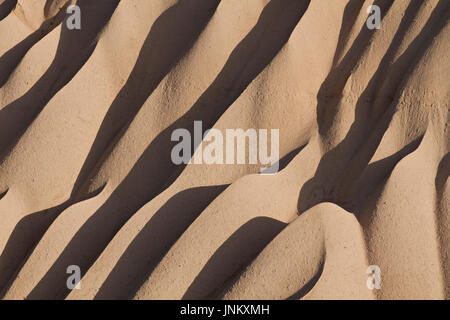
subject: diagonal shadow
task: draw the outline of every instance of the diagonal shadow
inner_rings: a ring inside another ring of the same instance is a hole
[[[352,142],[359,146],[350,153],[351,158],[346,159],[345,161],[350,161],[348,165],[348,171],[340,175],[338,188],[342,192],[336,196],[346,199],[347,195],[343,194],[342,190],[347,190],[350,185],[354,183],[362,173],[373,156],[380,143],[382,138],[388,127],[395,111],[394,106],[397,99],[396,95],[402,90],[404,84],[403,81],[407,78],[411,71],[411,66],[417,58],[418,51],[423,42],[423,38],[419,41],[415,43],[413,42],[406,52],[393,64],[391,62],[399,51],[403,39],[411,25],[416,18],[419,11],[425,5],[423,1],[419,0],[412,0],[406,10],[403,18],[391,44],[383,57],[379,66],[371,80],[359,99],[356,106],[355,124],[349,132],[352,133],[354,138]]]
[[[445,193],[446,191],[446,186],[450,173],[450,154],[448,151],[440,162],[438,168],[435,180],[437,206],[440,213],[437,216],[437,224],[443,229],[447,229],[441,232],[441,236],[439,237],[440,245],[441,267],[442,273],[446,284],[450,283],[450,268],[447,263],[450,259],[449,244],[450,246],[450,234],[448,230],[448,204]],[[450,287],[447,285],[444,292],[446,299],[450,299]],[[447,211],[447,217],[445,214]]]
[[[322,275],[324,268],[325,262],[324,258],[319,266],[319,267],[316,274],[304,285],[297,292],[293,294],[285,300],[299,300],[303,298],[305,296],[312,290],[319,280]]]
[[[271,241],[287,226],[287,224],[268,217],[257,217],[249,221],[242,226],[225,241],[217,250],[208,261],[189,287],[183,297],[182,300],[193,300],[214,299],[234,283],[231,280],[244,271],[244,270],[257,256],[267,245]]]
[[[0,155],[4,156],[12,147],[18,139],[39,114],[54,95],[70,81],[73,77],[82,67],[94,51],[98,40],[97,36],[110,19],[120,0],[99,0],[95,1],[85,0],[78,0],[77,3],[83,13],[82,26],[82,30],[70,30],[67,28],[62,28],[59,43],[55,57],[51,65],[44,74],[28,92],[18,99],[7,106],[0,110],[0,135],[2,138],[0,141]]]
[[[133,297],[142,284],[171,247],[207,206],[221,193],[226,189],[228,185],[221,186],[199,187],[185,190],[175,195],[163,206],[153,216],[128,247],[115,266],[103,284],[94,299],[129,299]]]
[[[374,199],[378,199],[382,191],[384,186],[397,164],[404,158],[418,149],[423,139],[423,135],[422,135],[410,143],[397,152],[388,157],[375,162],[368,165],[352,187],[352,197],[351,195],[352,202],[346,204],[356,216],[359,221],[361,216],[362,218],[363,212],[362,208],[368,205],[368,201],[369,196]],[[371,212],[375,209],[374,207],[364,211]]]
[[[321,202],[329,201],[337,204],[350,211],[355,208],[354,199],[348,198],[351,187],[364,170],[375,152],[395,113],[395,102],[405,83],[403,79],[407,79],[413,70],[414,65],[424,54],[436,35],[441,31],[449,17],[449,10],[448,1],[440,1],[432,13],[425,26],[401,56],[393,64],[390,62],[398,51],[403,38],[414,20],[421,7],[425,4],[420,0],[412,0],[407,10],[390,46],[382,60],[375,74],[356,104],[355,120],[343,141],[322,157],[317,170],[313,178],[304,184],[300,192],[298,203],[299,214]],[[326,106],[319,100],[318,111]],[[329,107],[335,107],[337,103]],[[388,73],[388,78],[384,79]]]
[[[120,0],[101,0],[94,3],[87,0],[78,0],[77,4],[84,11],[82,30],[72,31],[62,27],[60,39],[56,55],[50,67],[37,83],[22,97],[0,111],[0,134],[2,138],[0,142],[0,152],[5,150],[8,143],[15,140],[28,126],[47,103],[51,97],[59,91],[78,71],[89,57],[96,45],[97,41],[96,37],[112,15]],[[74,203],[70,200],[56,207],[29,215],[21,220],[8,241],[7,246],[2,254],[0,263],[5,269],[0,278],[0,288],[4,287],[11,276],[20,266],[22,261],[41,237],[48,227],[62,210]],[[25,240],[17,233],[27,231]],[[84,199],[92,197],[98,191],[86,195]],[[61,18],[59,16],[52,20],[45,23],[53,23]]]
[[[339,60],[342,55],[346,45],[348,43],[351,31],[355,24],[357,20],[359,14],[364,4],[365,0],[349,0],[349,1],[344,10],[338,42],[333,60],[333,65],[332,63],[333,68],[336,66]]]
[[[17,0],[6,0],[0,4],[0,21],[7,17],[14,9],[15,8],[17,4]]]
[[[278,173],[282,171],[283,169],[287,167],[290,162],[304,149],[309,142],[291,151],[278,161],[268,168],[263,170],[260,174],[268,174],[273,173],[272,168],[278,168]]]
[[[22,218],[16,226],[10,236],[0,256],[0,298],[6,293],[12,283],[12,281],[18,273],[35,246],[40,240],[53,221],[57,218],[58,214],[66,209],[74,203],[67,201],[60,205],[28,215]],[[81,201],[87,200],[96,196],[102,191],[102,188],[97,190]]]
[[[0,200],[5,197],[9,190],[8,188],[7,190],[1,193],[0,194]]]
[[[319,90],[317,97],[318,102],[317,109],[317,121],[319,129],[319,132],[322,136],[328,134],[334,119],[339,101],[344,88],[352,72],[356,66],[361,56],[367,49],[370,45],[374,35],[375,31],[368,29],[364,23],[357,37],[339,65],[333,69],[332,69]],[[377,0],[373,4],[380,7],[383,19],[393,3],[391,0]]]
[[[22,41],[18,44],[9,50],[3,55],[0,58],[0,89],[4,86],[14,71],[30,49],[37,43],[53,30],[63,21],[65,16],[65,12],[67,5],[65,5],[55,16],[50,19],[46,20],[40,27],[40,28],[28,36]]]
[[[116,193],[123,193],[126,189],[133,188],[133,193],[140,192],[138,199],[145,199],[144,203],[149,201],[173,182],[186,166],[173,164],[171,157],[171,151],[178,142],[171,141],[171,134],[175,129],[183,128],[189,131],[192,137],[194,130],[194,120],[202,121],[204,129],[211,127],[263,69],[268,65],[287,41],[291,33],[308,6],[297,1],[290,0],[290,7],[283,4],[283,0],[272,0],[263,11],[257,24],[231,54],[226,64],[215,80],[188,112],[159,134],[150,144],[129,174],[117,189]],[[98,172],[98,168],[89,177],[93,177]],[[142,204],[142,200],[140,204],[136,204],[135,210]],[[279,17],[283,12],[286,17]],[[85,192],[87,185],[80,192]],[[197,146],[193,146],[191,150],[195,150]],[[152,180],[152,184],[147,183]]]
[[[272,60],[288,40],[292,32],[309,5],[309,0],[302,1],[294,0],[272,0],[264,9],[257,24],[231,54],[225,66],[212,84],[188,112],[166,129],[161,132],[149,146],[125,179],[116,189],[105,203],[83,226],[77,233],[54,264],[29,295],[27,299],[58,298],[64,298],[68,293],[68,289],[64,286],[66,275],[65,271],[68,264],[78,264],[83,272],[88,269],[121,227],[141,206],[148,202],[161,192],[161,188],[172,183],[186,165],[175,166],[170,157],[171,150],[176,143],[171,141],[171,133],[178,128],[184,128],[193,133],[193,120],[201,120],[207,129],[211,127],[253,80]],[[127,199],[126,204],[122,199]]]
[[[15,276],[25,261],[26,258],[47,228],[56,217],[55,213],[58,211],[68,207],[66,203],[64,203],[57,207],[44,210],[25,217],[21,219],[12,232],[4,249],[0,256],[0,297],[4,296],[11,285],[11,281]]]
[[[157,212],[128,247],[101,287],[95,298],[96,299],[128,299],[133,297],[168,250],[189,226],[208,205],[221,193],[226,189],[227,185],[221,186],[199,187],[182,191],[174,196],[162,207]],[[304,146],[293,150],[279,161],[279,170],[283,170],[298,153],[302,150]]]
[[[200,0],[184,0],[177,3],[165,11],[153,24],[140,52],[138,59],[126,83],[122,88],[109,109],[98,131],[97,135],[75,183],[72,194],[75,198],[81,186],[100,159],[106,159],[142,106],[164,78],[192,47],[210,20],[221,0],[204,1]]]
[[[437,198],[442,198],[443,195],[445,190],[444,188],[446,183],[447,183],[450,173],[450,152],[447,152],[440,162],[436,176],[435,183],[436,190],[438,195]]]
[[[127,120],[124,116],[124,112],[131,114],[130,101],[136,105],[135,111],[145,101],[152,90],[160,81],[169,70],[168,69],[177,62],[199,34],[205,22],[203,11],[199,9],[198,0],[188,0],[180,2],[165,12],[155,23],[141,52],[137,63],[127,83],[117,98],[118,103],[114,104],[109,111],[99,136],[107,136],[105,127],[112,125],[116,127]],[[44,211],[31,214],[24,218],[18,230],[24,230],[23,224],[30,225],[29,221],[33,221],[36,226],[28,232],[29,236],[23,250],[15,251],[14,259],[10,254],[4,254],[12,260],[8,269],[16,270],[19,261],[25,258],[35,241],[39,240],[56,217],[67,208],[78,201],[95,196],[100,192],[98,190],[85,195],[75,200],[73,196],[63,204]],[[219,0],[206,2],[200,1],[206,5],[204,10],[209,18]],[[10,277],[10,273],[4,272],[0,280],[0,287]],[[186,10],[186,5],[193,2],[197,2],[190,7],[190,16]],[[173,22],[184,20],[177,28]],[[47,220],[39,219],[45,211]],[[15,243],[14,238],[14,233],[10,241]],[[186,15],[192,19],[186,19]],[[83,14],[83,25],[85,18]],[[9,261],[5,257],[4,261]]]

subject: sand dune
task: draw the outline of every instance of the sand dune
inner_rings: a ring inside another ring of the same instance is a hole
[[[446,0],[208,0],[0,0],[0,259],[0,296],[4,299],[450,299],[449,165],[450,37],[450,2]],[[206,135],[201,147],[193,140],[190,164],[174,164],[172,132],[181,127],[195,137],[194,121],[202,121],[203,130],[212,128],[226,136],[227,129],[279,129],[279,171],[274,174],[260,174],[264,163],[228,164],[195,163],[211,140]],[[381,29],[367,28],[368,6],[381,7]],[[70,5],[80,6],[81,30],[71,30],[67,25]],[[81,269],[80,289],[67,287],[68,267],[74,265]],[[381,288],[368,288],[368,266],[377,266],[381,273]]]

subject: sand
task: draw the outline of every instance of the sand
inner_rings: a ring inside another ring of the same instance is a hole
[[[0,0],[0,296],[4,299],[450,299],[450,184],[449,135],[450,67],[450,2],[446,0],[150,0]],[[201,120],[205,129],[279,129],[280,172],[260,175],[261,164],[173,164],[171,133],[179,127],[193,132],[193,122]],[[66,7],[75,4],[81,8],[81,30],[68,29]],[[381,29],[367,29],[368,7],[374,3],[381,8]],[[72,290],[67,286],[67,267],[77,265],[81,272],[80,288]],[[368,266],[379,267],[381,288],[370,288]]]

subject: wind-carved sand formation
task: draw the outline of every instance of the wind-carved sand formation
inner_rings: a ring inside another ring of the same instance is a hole
[[[450,4],[449,0],[310,0],[95,0],[0,0],[0,296],[5,299],[434,299],[450,298],[449,227],[449,198]],[[272,175],[259,175],[260,165],[174,164],[169,156],[173,147],[170,134],[179,127],[193,132],[194,121],[202,121],[205,128],[280,128],[280,171]],[[82,11],[81,30],[70,30],[65,26],[66,8],[76,3]],[[380,290],[367,288],[367,269],[371,264],[380,267],[382,284]],[[381,29],[367,29],[367,8],[374,4],[381,8]],[[67,283],[69,265],[80,266],[81,289],[69,290]]]

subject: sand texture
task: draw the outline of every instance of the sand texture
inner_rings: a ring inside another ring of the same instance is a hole
[[[450,98],[450,0],[33,0],[0,0],[0,298],[7,299],[450,299],[450,158],[449,106]],[[279,129],[279,172],[261,175],[259,164],[175,164],[171,159],[172,133],[178,128],[194,131],[194,121],[202,121],[203,129]],[[81,30],[67,28],[67,8],[75,3],[81,10]],[[368,7],[374,4],[381,8],[381,29],[367,28]],[[71,264],[81,268],[80,288],[72,290],[66,285]],[[368,266],[379,266],[382,288],[370,288]]]

